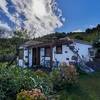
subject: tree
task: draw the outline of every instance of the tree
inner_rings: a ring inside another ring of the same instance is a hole
[[[14,32],[14,36],[15,38],[19,38],[28,39],[29,37],[27,33],[27,30],[17,30],[15,31]]]
[[[87,30],[86,28],[86,33],[91,33],[91,29],[89,27]]]
[[[94,41],[93,42],[93,46],[96,51],[96,55],[95,56],[96,58],[100,58],[100,33],[97,33],[97,35]]]
[[[100,32],[100,24],[98,24],[97,27],[98,32]]]

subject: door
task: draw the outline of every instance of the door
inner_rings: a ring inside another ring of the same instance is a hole
[[[33,65],[40,65],[40,48],[33,48]]]
[[[33,56],[32,54],[33,61],[33,65],[36,65],[36,48],[33,48],[33,54],[32,52]]]

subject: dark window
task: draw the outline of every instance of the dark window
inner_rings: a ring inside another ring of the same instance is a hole
[[[56,46],[56,54],[62,54],[62,45],[58,46]]]
[[[76,61],[77,59],[77,57],[76,56],[72,56],[72,58],[71,59]]]
[[[65,51],[65,53],[68,53],[68,51]]]
[[[46,47],[45,50],[45,55],[46,57],[50,57],[50,47]]]
[[[66,60],[69,60],[69,58],[66,58]]]
[[[93,49],[91,48],[87,49],[89,50],[89,53],[91,57],[95,56],[95,53]]]
[[[19,52],[19,59],[23,59],[23,55],[24,53],[23,49],[20,49]]]

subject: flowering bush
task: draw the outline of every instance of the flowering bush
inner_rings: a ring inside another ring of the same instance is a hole
[[[20,93],[17,94],[17,100],[47,100],[46,96],[42,93],[40,89],[34,89],[30,91],[25,91],[25,90],[20,92]]]
[[[76,69],[74,65],[69,65],[65,66],[60,66],[62,78],[68,82],[66,83],[73,84],[77,83],[78,78],[78,74]]]
[[[53,83],[54,90],[59,90],[67,88],[70,88],[76,85],[78,81],[78,74],[76,69],[74,65],[67,65],[66,63],[62,63],[59,67],[59,71],[58,69],[53,70],[50,75],[51,75],[51,79]]]

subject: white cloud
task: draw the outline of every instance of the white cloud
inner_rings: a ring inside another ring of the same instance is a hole
[[[0,28],[5,29],[9,31],[11,31],[11,27],[7,25],[9,24],[6,23],[0,22]]]
[[[56,0],[12,0],[12,1],[15,6],[17,12],[14,13],[13,16],[9,13],[7,7],[6,8],[7,2],[6,0],[1,0],[0,5],[0,6],[6,14],[10,19],[11,20],[16,23],[18,27],[21,27],[21,24],[24,23],[24,28],[28,30],[30,33],[29,32],[30,37],[34,37],[34,36],[36,37],[44,35],[49,34],[52,32],[54,32],[55,29],[60,27],[64,24],[62,23],[66,20],[62,17],[62,11],[57,7],[57,3]],[[20,14],[20,13],[24,15],[25,16],[27,20],[23,20],[19,18]],[[54,11],[58,11],[56,12],[60,13],[56,15],[54,12]],[[16,14],[17,16],[15,19]],[[61,20],[62,18],[62,22]]]
[[[79,29],[77,29],[72,32],[83,32],[83,30]]]
[[[0,32],[1,30],[0,34],[0,38],[11,38],[13,35],[13,33],[10,27],[10,25],[9,27],[7,23],[0,22]]]
[[[93,24],[89,25],[89,28],[94,28],[95,26],[96,25],[91,25]]]
[[[7,4],[6,0],[0,0],[0,8],[2,8],[2,10],[6,13],[8,13],[7,6],[6,8]]]

